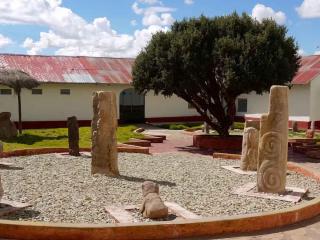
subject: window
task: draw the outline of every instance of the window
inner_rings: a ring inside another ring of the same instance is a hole
[[[70,89],[60,89],[60,94],[63,95],[70,95]]]
[[[32,89],[32,94],[35,95],[42,95],[42,89]]]
[[[239,98],[238,100],[237,109],[238,112],[247,112],[247,99],[243,98]]]
[[[0,89],[0,94],[3,95],[12,95],[12,89]]]

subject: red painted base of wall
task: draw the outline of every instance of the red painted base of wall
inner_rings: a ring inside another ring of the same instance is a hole
[[[54,128],[63,128],[67,127],[67,122],[65,121],[22,121],[23,129],[35,129]],[[147,118],[146,117],[145,122],[150,123],[173,122],[198,122],[203,121],[202,117],[200,116],[183,116],[181,117],[165,117],[151,118]],[[91,120],[78,120],[78,123],[80,127],[87,126],[91,126]],[[241,117],[236,117],[236,121],[243,122],[245,118]],[[16,121],[15,123],[18,128],[18,125]],[[119,119],[118,122],[120,122]]]
[[[234,136],[224,137],[209,135],[194,135],[193,138],[193,146],[204,149],[224,150],[233,151],[240,151],[242,147],[242,136]]]

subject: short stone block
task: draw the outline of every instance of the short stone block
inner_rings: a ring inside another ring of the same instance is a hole
[[[7,215],[8,215],[17,211],[19,211],[31,206],[32,206],[31,204],[27,203],[23,203],[1,199],[0,204],[0,216]]]
[[[244,196],[248,196],[252,197],[270,199],[279,200],[296,203],[300,201],[302,197],[309,190],[295,187],[286,187],[286,191],[282,194],[265,193],[261,192],[257,192],[256,187],[256,183],[248,183],[244,185],[235,189],[232,193],[235,194]]]
[[[240,168],[240,166],[236,165],[231,165],[227,166],[223,166],[221,167],[227,170],[231,171],[238,174],[247,175],[256,175],[256,171],[245,171]]]

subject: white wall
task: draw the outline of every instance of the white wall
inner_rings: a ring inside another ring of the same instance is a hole
[[[146,118],[167,117],[195,116],[199,115],[196,111],[195,109],[189,109],[188,107],[188,103],[175,95],[169,98],[165,98],[165,97],[161,95],[155,96],[153,92],[149,92],[146,96],[145,101],[145,110]]]
[[[310,98],[310,113],[311,121],[320,121],[320,77],[319,75],[316,79],[312,80],[310,87],[310,93],[311,91]]]
[[[67,117],[74,115],[80,120],[88,120],[92,119],[92,94],[96,91],[113,91],[117,94],[118,115],[119,117],[119,97],[122,90],[132,87],[129,85],[124,85],[88,84],[41,84],[38,88],[42,88],[43,94],[41,95],[32,95],[30,90],[24,89],[22,91],[22,117],[23,121],[63,121],[67,119]],[[145,102],[145,118],[158,117],[196,116],[197,114],[194,109],[188,109],[188,104],[183,100],[175,96],[168,98],[164,98],[162,95],[156,96],[150,92],[146,97]],[[0,95],[0,112],[8,111],[12,113],[12,118],[15,122],[18,118],[17,96],[13,94],[14,95]],[[60,89],[66,89],[64,88],[72,90],[70,95],[60,95]],[[8,87],[0,85],[0,89]]]
[[[309,116],[310,112],[310,85],[294,85],[289,92],[289,116]],[[269,92],[262,95],[258,95],[254,93],[248,94],[243,94],[238,97],[241,98],[247,98],[247,112],[243,113],[237,112],[237,116],[243,116],[244,114],[267,113],[269,106]]]
[[[44,91],[42,95],[32,95],[30,90],[23,89],[22,94],[22,111],[23,121],[62,121],[67,119],[67,117],[74,115],[80,120],[88,120],[92,119],[92,93],[96,91],[113,91],[117,94],[118,114],[119,117],[119,94],[125,89],[130,88],[130,85],[84,84],[41,84],[40,88]],[[289,91],[289,112],[290,116],[308,116],[311,110],[313,120],[320,120],[320,77],[312,82],[310,95],[310,85],[296,85]],[[195,109],[188,109],[188,103],[174,95],[170,98],[166,98],[161,95],[156,96],[151,92],[147,94],[145,101],[145,118],[170,117],[198,116],[198,114]],[[268,112],[269,95],[244,94],[239,97],[248,99],[248,114]],[[0,112],[7,111],[11,112],[14,120],[18,120],[17,107],[17,97],[14,95],[0,95]],[[71,95],[60,95],[60,89],[68,87],[71,91]],[[238,117],[246,113],[237,113]],[[0,88],[7,88],[1,85]]]
[[[41,95],[32,95],[30,90],[24,89],[22,91],[22,115],[23,121],[58,121],[65,120],[70,116],[75,115],[80,120],[90,120],[92,117],[92,96],[93,92],[101,90],[106,91],[114,91],[117,95],[117,99],[119,99],[119,95],[122,90],[129,86],[117,85],[109,86],[105,84],[41,84],[38,88],[42,88],[43,94]],[[7,111],[11,112],[14,120],[18,120],[17,99],[16,95],[7,96],[9,95],[0,95],[0,112]],[[71,90],[71,95],[60,95],[60,90],[65,88]],[[0,86],[1,89],[6,87]]]

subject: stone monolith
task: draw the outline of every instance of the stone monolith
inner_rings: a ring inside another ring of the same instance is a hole
[[[4,190],[3,189],[1,179],[1,175],[0,178],[0,202],[4,194]]]
[[[243,134],[242,149],[241,162],[240,166],[241,170],[248,171],[256,171],[257,169],[258,152],[259,140],[259,132],[256,128],[252,127],[247,127],[246,129],[245,127]]]
[[[0,139],[6,140],[17,136],[18,133],[15,125],[11,120],[11,113],[9,112],[1,112],[0,115]]]
[[[252,127],[258,130],[260,130],[260,120],[247,120],[246,119],[244,128],[247,128]]]
[[[94,174],[98,173],[103,174],[110,176],[119,176],[117,153],[117,141],[116,137],[117,121],[117,116],[116,95],[112,92],[107,92],[99,91],[94,93],[93,98],[93,117],[91,125],[92,129],[92,156],[91,173]]]
[[[282,193],[285,191],[287,166],[288,144],[288,87],[284,86],[272,86],[270,91],[269,102],[269,113],[261,116],[259,148],[258,155],[257,187],[259,192]]]
[[[69,154],[73,156],[80,156],[79,147],[79,128],[77,118],[74,116],[67,118],[68,135],[69,149]]]

